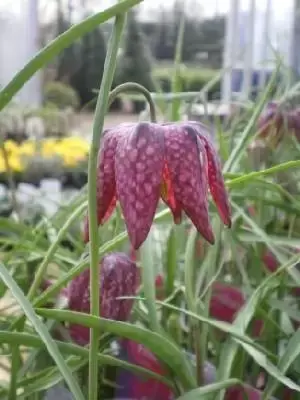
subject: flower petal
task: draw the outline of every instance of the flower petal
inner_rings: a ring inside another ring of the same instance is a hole
[[[116,151],[115,165],[117,194],[124,216],[130,240],[134,249],[138,249],[146,238],[150,230],[159,199],[164,162],[164,140],[162,128],[158,124],[140,123],[134,126],[128,127],[126,134],[120,138]]]
[[[225,187],[220,160],[216,151],[210,139],[207,134],[203,134],[198,130],[200,139],[204,145],[206,150],[208,165],[208,181],[211,194],[216,205],[220,216],[224,224],[230,227],[231,225],[231,208],[229,202],[228,195]]]
[[[208,213],[207,188],[206,165],[206,154],[203,146],[197,140],[197,135],[195,130],[192,126],[186,125],[179,126],[175,124],[164,126],[165,133],[166,159],[170,173],[173,188],[176,199],[198,230],[207,241],[214,244],[214,239]]]
[[[96,182],[97,194],[97,219],[98,225],[103,224],[111,215],[116,205],[116,194],[115,171],[114,160],[115,162],[115,153],[118,140],[120,134],[119,130],[112,129],[104,132],[98,156],[98,162]],[[89,228],[88,217],[86,217],[84,224],[84,240],[86,244],[89,240]]]
[[[163,173],[163,179],[161,191],[161,197],[171,210],[173,215],[175,225],[181,223],[182,216],[182,212],[180,204],[177,202],[174,193],[174,189],[173,191],[172,185],[169,168],[168,167],[166,163],[165,162]]]

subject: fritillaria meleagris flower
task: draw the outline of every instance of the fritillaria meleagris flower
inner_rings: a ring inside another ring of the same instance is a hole
[[[245,385],[236,385],[231,387],[226,390],[225,399],[226,400],[242,400],[246,399],[251,400],[262,400],[263,398],[263,392],[260,391],[247,384],[243,384]],[[273,397],[271,397],[271,400],[277,400]]]
[[[131,260],[125,253],[111,253],[104,256],[101,261],[100,280],[100,313],[101,317],[114,320],[124,321],[128,320],[133,304],[133,299],[117,299],[123,296],[135,296],[140,280],[139,268]],[[72,280],[68,288],[68,308],[73,311],[90,313],[90,291],[89,286],[90,282],[90,270],[88,269]],[[84,345],[89,342],[89,328],[75,324],[71,324],[69,328],[70,335],[75,342],[79,344]]]
[[[209,308],[209,315],[214,318],[218,320],[226,322],[231,323],[236,319],[237,314],[244,305],[246,300],[244,295],[238,287],[220,282],[214,282],[212,285],[212,290],[210,303]],[[253,322],[253,328],[252,332],[254,336],[258,336],[261,334],[263,327],[263,321],[256,319]]]
[[[210,304],[209,309],[210,316],[219,320],[231,323],[233,322],[237,313],[245,303],[245,298],[243,294],[240,289],[236,287],[231,285],[218,282],[214,282],[212,286],[212,291]]]
[[[260,136],[266,138],[272,135],[277,144],[282,138],[285,130],[289,130],[293,132],[298,140],[300,139],[300,108],[290,109],[285,109],[276,102],[269,102],[266,106],[258,120],[258,125]]]
[[[175,398],[172,389],[165,384],[153,378],[148,379],[140,377],[128,371],[122,370],[118,373],[117,383],[118,387],[116,395],[116,399],[154,400],[159,399],[172,400]],[[166,376],[166,372],[164,368],[153,354],[141,344],[130,340],[123,340],[120,342],[121,348],[121,358],[131,363],[147,369],[162,376]]]
[[[120,369],[117,378],[118,389],[116,391],[116,400],[128,399],[141,400],[156,400],[160,399],[171,400],[175,399],[175,395],[170,387],[165,384],[154,379],[145,379],[127,370]],[[166,372],[164,368],[154,355],[147,349],[143,345],[127,339],[120,341],[120,356],[123,360],[142,367],[162,376],[166,376]],[[217,373],[214,365],[206,361],[204,362],[203,369],[204,384],[206,385],[215,382]]]
[[[160,197],[171,209],[175,223],[180,223],[183,210],[191,220],[197,229],[208,242],[213,243],[214,239],[208,212],[208,187],[216,205],[222,220],[227,226],[231,225],[230,207],[225,187],[219,158],[209,136],[209,132],[204,125],[194,122],[161,124],[151,123],[121,124],[104,132],[98,157],[97,186],[97,216],[99,225],[109,218],[118,200],[122,209],[130,241],[134,249],[138,249],[145,240],[149,232]],[[88,221],[86,218],[84,240],[89,241]]]

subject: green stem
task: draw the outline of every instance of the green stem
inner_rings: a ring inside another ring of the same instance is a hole
[[[198,233],[196,229],[192,227],[187,240],[185,255],[184,273],[185,289],[185,294],[188,310],[197,313],[197,301],[195,291],[195,266],[194,251],[196,243],[198,237]],[[203,381],[203,376],[202,372],[203,360],[201,354],[201,349],[199,340],[200,336],[199,322],[189,318],[190,335],[191,347],[195,354],[196,358],[196,374],[197,382],[198,386],[201,386]]]
[[[45,257],[36,272],[34,279],[30,288],[27,296],[29,300],[33,300],[33,299],[45,276],[47,268],[61,241],[66,234],[70,226],[76,221],[86,208],[86,203],[84,203],[76,209],[71,215],[60,230],[55,241],[51,245],[48,250]]]
[[[151,122],[157,122],[156,115],[155,105],[152,97],[151,94],[146,88],[139,84],[134,82],[128,82],[118,86],[113,90],[111,92],[109,100],[109,107],[121,92],[130,91],[140,92],[146,99],[147,100],[149,104],[150,112]]]
[[[218,270],[217,266],[220,252],[221,239],[222,229],[223,226],[221,222],[218,217],[213,220],[213,230],[215,233],[215,237],[216,239],[214,247],[211,247],[207,255],[209,268],[206,269],[206,281],[209,285],[203,299],[204,305],[204,309],[201,315],[208,319],[209,315],[209,310],[211,301],[212,287],[213,281],[215,280],[216,274]],[[209,335],[210,328],[209,325],[203,323],[201,324],[198,323],[198,337],[200,350],[199,350],[201,357],[202,364],[200,364],[203,372],[203,369],[204,362],[207,358],[207,354]]]
[[[124,17],[116,17],[115,28],[110,43],[105,65],[105,71],[103,77],[103,84],[99,90],[97,103],[96,107],[92,142],[90,154],[88,176],[89,231],[91,242],[90,244],[91,248],[90,252],[91,266],[90,282],[91,294],[91,314],[99,317],[99,299],[100,295],[99,278],[101,272],[99,267],[98,244],[98,228],[96,215],[97,211],[96,174],[97,162],[97,158],[101,136],[103,129],[105,114],[107,109],[121,92],[130,91],[134,91],[139,92],[144,95],[149,104],[150,109],[151,121],[156,123],[156,114],[154,102],[149,91],[139,84],[132,82],[125,83],[118,86],[108,94],[111,86],[115,69],[118,46],[120,41],[124,24]],[[91,330],[90,349],[89,395],[91,399],[98,389],[97,356],[98,347],[99,331]]]
[[[232,187],[243,183],[248,183],[248,181],[256,179],[261,177],[266,176],[277,173],[278,172],[287,170],[292,168],[296,168],[300,166],[300,160],[295,160],[293,161],[288,161],[284,163],[279,164],[264,170],[252,172],[233,179],[231,181],[227,182],[226,183],[228,187]],[[227,175],[225,172],[224,176],[226,177]]]
[[[97,210],[96,173],[97,163],[97,156],[99,148],[101,135],[103,130],[104,120],[108,105],[110,89],[112,84],[115,70],[118,50],[121,39],[126,17],[126,14],[121,14],[116,17],[114,26],[108,46],[101,86],[99,92],[95,112],[92,142],[90,151],[88,171],[88,204],[89,224],[90,246],[90,277],[91,309],[91,314],[95,316],[99,316],[99,300],[100,292],[99,283],[100,271],[98,265],[99,261],[98,256],[98,239]],[[98,342],[100,333],[98,329],[91,329],[90,338],[89,369],[89,399],[93,400],[98,398]]]

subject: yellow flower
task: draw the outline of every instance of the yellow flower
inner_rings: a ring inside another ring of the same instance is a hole
[[[19,153],[22,155],[34,155],[36,152],[36,147],[34,142],[30,141],[26,141],[20,146]]]
[[[13,156],[12,156],[8,158],[9,165],[12,171],[16,172],[20,172],[24,170],[24,168],[19,157]]]
[[[72,155],[70,154],[66,155],[65,154],[63,158],[64,162],[64,165],[68,167],[75,167],[78,163],[78,159]]]
[[[86,154],[89,150],[90,145],[89,144],[87,141],[79,137],[69,137],[71,138],[66,138],[62,140],[62,145],[65,146],[73,148],[71,149],[76,149],[80,150],[84,153]]]
[[[4,147],[7,152],[10,153],[16,152],[18,151],[19,147],[14,141],[10,140],[6,140],[4,143]]]
[[[3,158],[0,158],[0,173],[2,173],[6,172],[5,164]]]

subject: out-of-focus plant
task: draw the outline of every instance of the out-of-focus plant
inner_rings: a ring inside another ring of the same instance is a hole
[[[59,139],[51,138],[38,141],[31,140],[25,141],[20,144],[10,140],[4,142],[4,147],[7,153],[9,165],[13,173],[17,176],[19,180],[26,182],[38,182],[43,178],[59,178],[65,173],[85,171],[86,167],[89,149],[89,143],[78,137],[68,137],[70,138]],[[2,155],[0,158],[0,175],[5,179],[6,169],[5,161]]]
[[[76,110],[79,106],[80,100],[79,102],[79,97],[75,90],[72,87],[61,82],[50,82],[45,86],[44,93],[44,101],[46,105],[55,105],[59,109],[63,110],[69,108]]]

